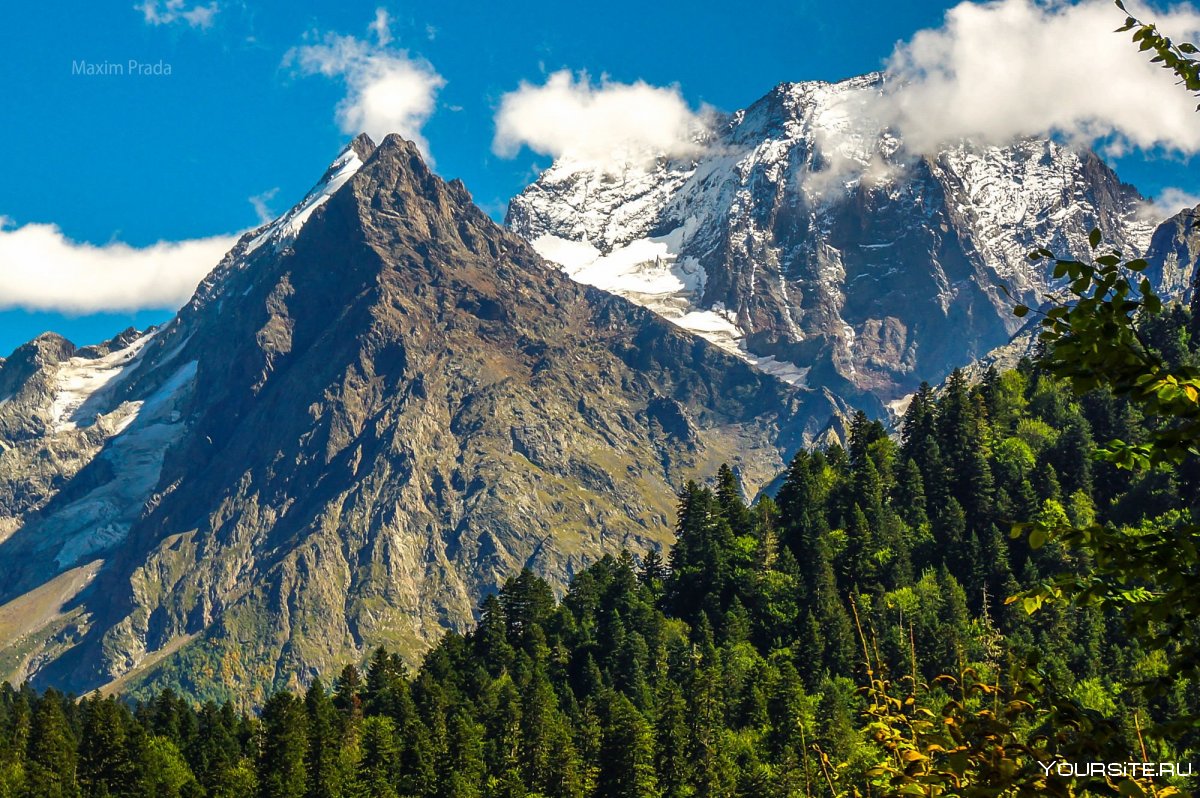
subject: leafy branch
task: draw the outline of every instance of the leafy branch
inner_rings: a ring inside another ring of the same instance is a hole
[[[1102,247],[1100,230],[1093,230],[1088,240],[1093,254],[1089,261],[1058,258],[1044,248],[1030,254],[1033,261],[1053,260],[1053,277],[1066,280],[1066,300],[1050,296],[1052,307],[1042,314],[1040,339],[1047,350],[1041,364],[1052,374],[1068,380],[1078,394],[1102,388],[1127,399],[1152,421],[1146,440],[1137,444],[1113,439],[1098,454],[1121,469],[1142,470],[1170,467],[1200,453],[1200,372],[1188,366],[1172,366],[1143,339],[1139,326],[1148,318],[1162,312],[1164,304],[1142,272],[1148,267],[1143,259],[1124,260],[1118,251]],[[1200,527],[1183,512],[1130,530],[1103,524],[1076,526],[1043,521],[1015,525],[1012,537],[1028,536],[1031,547],[1038,548],[1051,541],[1088,552],[1093,567],[1084,574],[1066,573],[1007,600],[1020,601],[1030,614],[1047,602],[1064,598],[1121,609],[1132,633],[1149,649],[1164,652],[1170,667],[1168,677],[1200,672]],[[1032,310],[1023,304],[1014,310],[1019,317],[1027,316]],[[1161,692],[1166,682],[1162,679],[1150,692]],[[1185,722],[1200,725],[1198,717]]]
[[[1115,5],[1128,15],[1125,22],[1116,32],[1133,31],[1132,40],[1137,43],[1141,52],[1152,51],[1156,54],[1151,59],[1151,63],[1159,63],[1163,68],[1171,70],[1179,77],[1181,83],[1191,92],[1200,94],[1200,61],[1191,57],[1200,51],[1197,46],[1187,42],[1176,44],[1168,37],[1162,34],[1154,24],[1142,22],[1129,14],[1122,0],[1116,0]]]

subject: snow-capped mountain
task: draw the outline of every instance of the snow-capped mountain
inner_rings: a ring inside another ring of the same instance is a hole
[[[526,566],[558,585],[604,553],[670,543],[675,489],[730,462],[751,494],[778,475],[795,449],[824,439],[853,402],[879,414],[923,379],[933,380],[1004,342],[1013,328],[1010,303],[1035,301],[1048,278],[1024,259],[1034,245],[1081,254],[1094,224],[1128,251],[1148,251],[1151,277],[1169,291],[1194,290],[1200,244],[1190,211],[1153,230],[1138,214],[1140,198],[1094,155],[1035,140],[1000,148],[952,147],[931,157],[915,156],[864,112],[881,79],[873,75],[841,84],[786,84],[707,134],[704,157],[616,173],[563,161],[512,202],[506,232],[473,205],[463,184],[433,175],[412,144],[392,135],[378,147],[363,135],[350,144],[294,209],[242,237],[169,324],[82,349],[51,333],[18,348],[0,367],[0,675],[78,691],[170,686],[195,696],[264,695],[272,688],[297,685],[385,644],[414,660],[448,628],[466,628],[480,599]]]
[[[651,168],[629,167],[616,173],[564,159],[556,163],[511,203],[506,224],[573,277],[636,301],[763,369],[794,383],[831,388],[871,408],[895,399],[1004,343],[1017,327],[1010,308],[1018,301],[1037,303],[1048,284],[1046,270],[1032,267],[1025,256],[1035,245],[1082,255],[1093,225],[1128,251],[1145,252],[1154,226],[1141,216],[1142,199],[1094,154],[1043,140],[1024,140],[1005,147],[978,147],[962,142],[932,155],[911,154],[895,133],[875,120],[871,108],[887,85],[878,73],[833,84],[814,82],[782,84],[748,108],[717,121],[697,158],[657,161]]]
[[[734,464],[751,492],[775,477],[795,449],[813,441],[841,408],[830,395],[779,382],[622,298],[573,282],[474,206],[461,182],[446,183],[427,169],[414,145],[392,135],[377,148],[363,136],[353,142],[305,199],[278,220],[244,236],[168,325],[143,333],[131,331],[100,347],[78,349],[57,335],[42,335],[0,365],[0,676],[81,691],[155,684],[209,697],[303,683],[318,669],[328,673],[383,643],[414,660],[448,628],[466,628],[480,600],[526,566],[558,585],[603,554],[662,546],[670,541],[675,491],[688,479],[710,476],[724,460]]]

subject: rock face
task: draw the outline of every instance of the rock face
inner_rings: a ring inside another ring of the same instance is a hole
[[[1185,301],[1194,301],[1197,276],[1197,267],[1200,262],[1200,230],[1197,226],[1197,219],[1200,211],[1200,206],[1186,209],[1167,220],[1155,231],[1145,257],[1151,266],[1145,272],[1161,293]]]
[[[783,383],[619,297],[574,282],[476,209],[461,182],[445,183],[429,171],[412,145],[393,135],[377,148],[363,136],[344,152],[309,196],[286,216],[243,237],[170,324],[79,352],[63,339],[46,335],[20,349],[0,367],[0,563],[0,675],[76,690],[174,685],[189,694],[214,697],[296,684],[387,643],[414,659],[446,629],[468,625],[481,598],[526,565],[558,584],[603,553],[662,545],[671,535],[673,492],[688,478],[711,474],[722,461],[734,462],[750,492],[773,477],[795,449],[815,438],[838,405],[829,394]]]
[[[1046,270],[1031,267],[1025,256],[1036,245],[1079,256],[1087,252],[1087,234],[1094,225],[1127,251],[1145,253],[1153,227],[1138,216],[1141,199],[1091,152],[1078,152],[1044,140],[1022,141],[1006,147],[955,146],[931,156],[910,153],[892,131],[871,121],[871,101],[885,89],[883,77],[873,75],[838,83],[784,83],[745,110],[718,121],[697,159],[668,160],[611,174],[582,163],[559,161],[511,203],[506,224],[576,279],[621,293],[788,381],[831,390],[877,412],[926,380],[937,382],[953,369],[1005,342],[1018,326],[1010,307],[1019,301],[1035,304],[1050,280]]]

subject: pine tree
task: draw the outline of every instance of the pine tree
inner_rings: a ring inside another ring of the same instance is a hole
[[[718,509],[712,492],[690,481],[681,494],[675,546],[671,555],[671,578],[668,585],[666,600],[673,613],[692,624],[701,613],[723,615],[725,603],[732,598],[734,590],[733,534],[724,516]]]
[[[660,794],[654,767],[654,750],[651,729],[635,706],[620,693],[610,692],[606,698],[601,747],[601,765],[595,794],[597,798],[657,798]]]
[[[131,793],[137,780],[127,738],[122,707],[112,698],[102,699],[96,696],[82,704],[83,725],[79,748],[78,779],[82,795],[86,798]]]
[[[664,693],[658,700],[659,714],[656,724],[655,755],[655,769],[664,798],[685,798],[692,794],[693,766],[690,755],[690,746],[688,723],[688,706],[678,685],[672,682],[665,686]]]
[[[697,654],[688,683],[688,696],[691,725],[692,756],[694,764],[696,795],[711,798],[729,795],[733,787],[727,748],[723,739],[724,721],[724,706],[719,657],[712,641],[712,634],[703,617],[697,631]]]
[[[521,712],[521,756],[524,767],[524,782],[536,793],[546,793],[548,785],[552,784],[551,764],[553,760],[553,745],[558,739],[558,727],[562,724],[557,708],[556,696],[543,667],[537,666],[534,671],[529,684],[524,690]]]
[[[502,798],[520,798],[526,794],[523,775],[521,698],[519,691],[508,674],[504,674],[490,687],[493,695],[488,698],[492,708],[485,723],[487,743],[485,749],[489,772],[494,780],[488,794]]]
[[[362,716],[362,694],[364,687],[360,673],[356,666],[347,664],[333,683],[333,704],[341,716],[343,729],[357,725]]]
[[[668,572],[665,562],[657,549],[652,549],[645,556],[639,574],[639,581],[656,597],[661,595],[668,576]]]
[[[38,701],[33,712],[28,743],[26,778],[28,794],[31,798],[72,798],[78,794],[76,779],[77,756],[75,742],[71,734],[63,705],[64,700],[57,692],[49,691]]]
[[[514,651],[508,640],[507,623],[501,601],[494,595],[490,595],[484,601],[481,610],[479,623],[471,638],[477,655],[491,676],[495,678],[511,665],[514,655]]]
[[[440,767],[438,798],[481,798],[486,770],[483,758],[483,727],[472,719],[469,712],[460,709],[452,715],[447,725],[448,746],[446,754]]]
[[[917,461],[923,472],[928,476],[927,463],[920,461],[926,449],[926,442],[936,437],[935,403],[933,389],[927,382],[922,382],[910,401],[905,413],[901,427],[901,457],[905,460],[911,459]]]
[[[525,568],[518,576],[508,581],[499,596],[506,624],[507,640],[515,647],[523,648],[531,654],[530,635],[548,619],[555,609],[555,602],[553,594],[548,584]]]
[[[336,725],[336,710],[318,675],[313,681],[305,696],[304,705],[307,722],[308,741],[305,763],[307,782],[306,798],[336,798],[340,793],[338,765],[340,760],[339,741]]]
[[[876,546],[870,521],[860,505],[855,503],[851,511],[849,525],[847,530],[848,544],[845,561],[845,584],[848,588],[868,590],[877,582],[878,570],[875,558]]]
[[[301,798],[306,793],[306,775],[305,760],[308,743],[304,703],[290,693],[280,692],[268,699],[263,708],[262,713],[257,772],[260,798]]]
[[[718,470],[716,498],[718,508],[734,534],[746,534],[750,531],[751,523],[750,513],[743,499],[742,487],[738,478],[727,464],[722,464]]]
[[[200,709],[198,717],[198,734],[195,742],[188,752],[188,758],[198,781],[208,796],[231,796],[237,793],[238,788],[236,772],[240,764],[241,755],[239,743],[235,736],[236,719],[231,705],[219,707],[210,702]]]
[[[370,716],[363,722],[361,752],[355,780],[355,798],[399,798],[396,788],[399,753],[395,725],[390,718],[382,716]]]
[[[815,517],[823,514],[817,481],[813,473],[814,459],[807,450],[800,450],[792,460],[784,483],[781,487],[777,497],[780,516],[780,538],[783,545],[790,549],[798,560],[803,561],[815,543],[816,524]]]

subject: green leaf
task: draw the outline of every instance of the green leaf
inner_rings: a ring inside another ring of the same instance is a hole
[[[1029,539],[1029,544],[1031,548],[1036,550],[1043,547],[1047,541],[1047,535],[1044,529],[1036,528],[1030,532]]]
[[[1099,228],[1093,228],[1089,234],[1089,243],[1091,248],[1094,249],[1098,247],[1102,240],[1102,234]]]
[[[1013,312],[1018,318],[1022,318],[1026,316],[1029,312],[1030,308],[1024,305],[1019,305],[1014,308]]]

